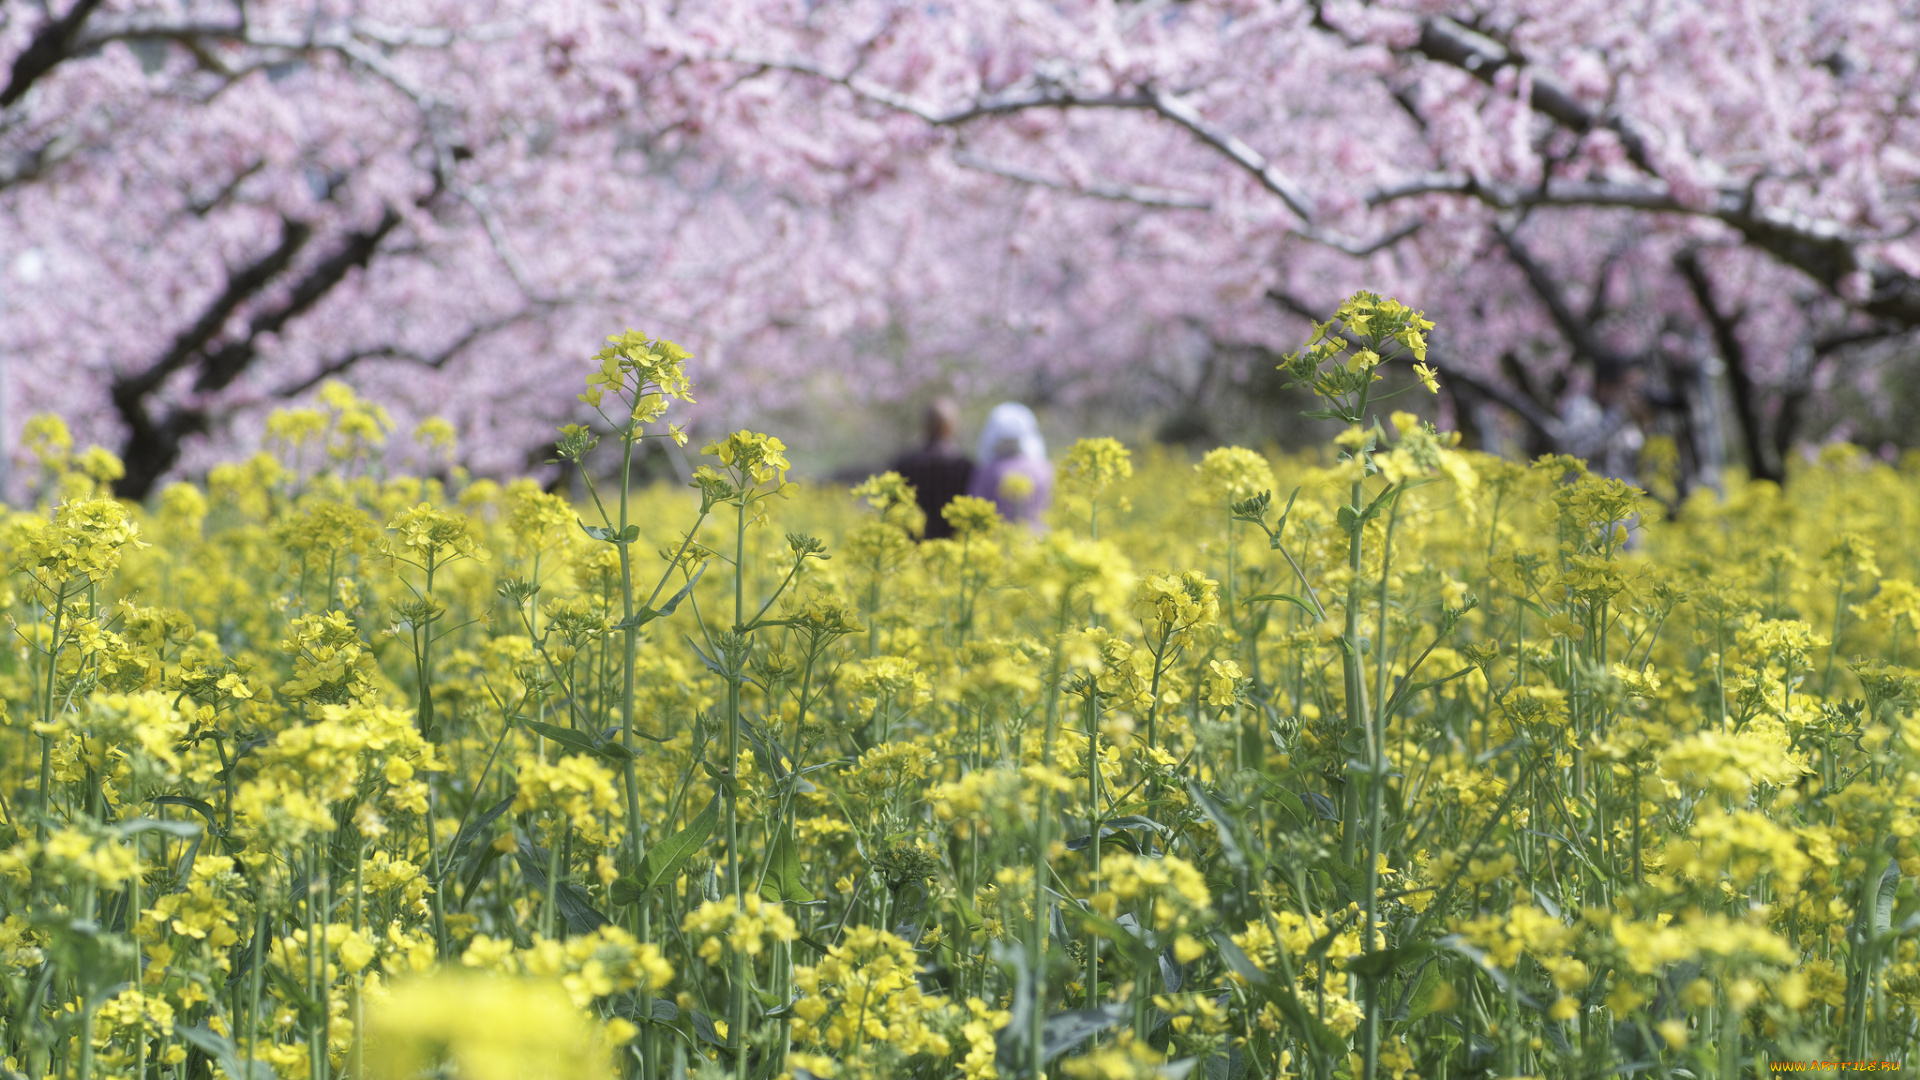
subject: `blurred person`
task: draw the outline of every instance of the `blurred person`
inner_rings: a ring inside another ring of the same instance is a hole
[[[1050,502],[1054,476],[1035,414],[1026,406],[1015,402],[1006,402],[994,407],[983,427],[978,444],[978,465],[975,470],[967,494],[993,501],[1005,520],[1039,528],[1042,514]]]
[[[961,449],[957,440],[958,408],[950,399],[940,398],[929,404],[924,412],[924,443],[920,448],[897,457],[888,467],[913,485],[919,506],[926,516],[924,539],[951,537],[952,526],[941,516],[941,511],[953,498],[967,493],[975,468],[974,462]]]

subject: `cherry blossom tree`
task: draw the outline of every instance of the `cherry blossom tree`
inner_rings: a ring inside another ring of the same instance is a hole
[[[1367,284],[1416,299],[1439,317],[1457,405],[1495,404],[1525,425],[1531,446],[1603,454],[1619,429],[1646,421],[1678,432],[1696,470],[1712,461],[1713,364],[1723,364],[1739,448],[1754,473],[1776,477],[1809,396],[1878,342],[1910,340],[1920,316],[1920,247],[1914,240],[1920,135],[1915,96],[1920,7],[1913,4],[1492,3],[1487,4],[998,5],[965,13],[886,4],[842,5],[783,20],[773,4],[751,23],[718,13],[685,32],[773,88],[761,92],[753,137],[836,147],[837,162],[903,160],[973,170],[1036,189],[1036,220],[1058,215],[1061,197],[1115,207],[1054,233],[1051,220],[1023,226],[1022,244],[1053,254],[1122,230],[1137,247],[1124,268],[1095,271],[1110,255],[1096,246],[1082,269],[1115,293],[1092,306],[1094,323],[1198,318],[1215,346],[1273,343],[1272,307],[1311,318],[1347,288]]]
[[[1918,5],[1915,0],[1418,3],[1213,2],[922,4],[764,0],[635,4],[76,1],[5,9],[0,56],[12,74],[0,98],[0,340],[17,412],[55,407],[128,452],[127,493],[255,435],[262,408],[342,375],[406,415],[437,410],[462,423],[474,468],[518,468],[572,406],[573,384],[596,335],[629,323],[680,338],[699,355],[710,423],[828,393],[900,398],[936,384],[965,393],[1014,391],[1052,404],[1116,398],[1197,406],[1257,390],[1305,324],[1354,286],[1393,292],[1434,316],[1450,420],[1469,430],[1513,426],[1525,447],[1631,458],[1635,432],[1672,433],[1689,476],[1711,472],[1724,441],[1756,475],[1774,476],[1822,389],[1872,380],[1911,350],[1920,315]]]
[[[658,110],[648,84],[673,58],[630,48],[635,26],[565,4],[77,3],[61,12],[10,5],[0,42],[11,61],[0,147],[0,229],[7,269],[0,332],[14,414],[56,409],[127,458],[123,493],[142,495],[161,476],[256,440],[263,411],[332,377],[346,377],[405,416],[441,411],[462,424],[476,468],[518,470],[569,413],[584,357],[608,329],[643,320],[655,331],[737,340],[765,319],[812,227],[697,146],[672,102]]]

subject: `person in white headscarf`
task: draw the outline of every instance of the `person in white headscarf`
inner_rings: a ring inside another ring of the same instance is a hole
[[[976,467],[969,485],[968,494],[993,501],[1004,519],[1038,528],[1042,514],[1051,501],[1054,474],[1035,415],[1027,406],[1008,401],[993,408],[980,434]]]

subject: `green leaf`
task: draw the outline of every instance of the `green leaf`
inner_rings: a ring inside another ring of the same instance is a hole
[[[633,760],[635,756],[633,752],[618,740],[612,739],[600,740],[595,744],[594,751],[598,756],[618,764]]]
[[[228,1076],[237,1079],[250,1077],[245,1062],[231,1040],[212,1031],[204,1025],[188,1026],[175,1023],[174,1033],[219,1063]],[[264,1061],[254,1059],[251,1063],[251,1080],[274,1080],[275,1075],[270,1065]]]
[[[552,883],[552,894],[571,934],[588,934],[610,923],[606,916],[594,909],[586,893],[578,886],[569,881],[561,880]],[[549,881],[545,870],[551,854],[522,838],[517,849],[517,858],[523,875],[532,889],[541,894],[549,892]]]
[[[1371,500],[1359,517],[1362,522],[1377,518],[1405,488],[1405,485],[1391,485]]]
[[[622,630],[642,627],[652,620],[672,615],[679,605],[690,593],[707,567],[708,563],[702,563],[700,567],[690,576],[686,584],[679,590],[660,608],[656,609],[643,606],[630,615],[613,624],[609,629]]]
[[[1434,943],[1437,947],[1450,950],[1467,958],[1479,967],[1503,993],[1511,992],[1520,1005],[1538,1011],[1545,1011],[1546,1005],[1521,989],[1509,973],[1493,964],[1484,951],[1471,944],[1457,933],[1439,939]]]
[[[1362,510],[1356,512],[1351,505],[1342,505],[1337,510],[1336,517],[1340,528],[1351,536],[1369,521],[1374,519],[1390,506],[1395,498],[1410,486],[1406,484],[1391,485],[1378,495]]]
[[[123,837],[129,836],[139,833],[153,831],[161,832],[183,839],[198,837],[203,832],[197,823],[185,821],[166,821],[144,817],[125,820],[116,824],[113,829]]]
[[[506,853],[493,844],[489,844],[473,854],[469,861],[469,866],[463,880],[462,907],[471,899],[485,873]]]
[[[1308,601],[1298,596],[1284,593],[1271,593],[1250,597],[1242,601],[1243,605],[1268,602],[1282,601],[1294,604],[1311,615],[1318,617],[1318,610]]]
[[[1430,962],[1422,967],[1409,999],[1407,1021],[1417,1021],[1432,1013],[1438,993],[1445,980],[1442,972],[1443,964],[1436,962]]]
[[[175,805],[188,808],[198,813],[206,820],[208,831],[215,835],[222,835],[216,821],[216,810],[204,800],[188,796],[174,795],[162,795],[154,797],[151,801],[157,805]]]
[[[776,902],[785,901],[808,903],[814,900],[814,895],[801,882],[801,864],[790,824],[783,824],[768,854],[768,863],[760,888],[763,899]]]
[[[580,521],[583,531],[592,538],[614,544],[631,544],[638,540],[640,533],[638,525],[628,525],[625,530],[617,530],[611,527],[589,526]]]
[[[1085,1044],[1088,1038],[1118,1026],[1126,1021],[1131,1010],[1125,1003],[1112,1003],[1095,1008],[1085,1008],[1056,1013],[1044,1019],[1042,1042],[1044,1060],[1050,1062],[1068,1052]]]
[[[1372,952],[1348,961],[1348,971],[1364,977],[1385,977],[1402,963],[1425,956],[1431,952],[1431,947],[1419,942]]]
[[[1275,782],[1268,781],[1263,790],[1263,797],[1279,806],[1285,814],[1290,816],[1293,828],[1303,828],[1311,822],[1312,817],[1300,798],[1291,791]]]
[[[694,1033],[700,1040],[724,1051],[728,1049],[726,1042],[720,1038],[710,1015],[700,1010],[690,1010],[690,1016]]]
[[[1233,825],[1225,809],[1217,802],[1195,781],[1189,781],[1188,787],[1190,796],[1214,826],[1218,834],[1223,852],[1229,863],[1236,869],[1245,869],[1247,861],[1241,846],[1234,834]]]
[[[686,828],[650,847],[645,854],[635,876],[618,878],[611,889],[615,905],[638,903],[657,889],[665,887],[675,880],[690,857],[707,839],[719,818],[720,802],[716,794]]]
[[[1212,935],[1223,961],[1233,971],[1257,989],[1264,988],[1266,984],[1266,974],[1257,967],[1241,948],[1228,935],[1221,931],[1215,931]]]
[[[689,578],[684,586],[679,590],[655,613],[659,616],[664,617],[673,614],[681,602],[687,597],[703,575],[709,563],[703,562],[700,566]]]
[[[1876,938],[1888,933],[1891,927],[1891,919],[1896,895],[1900,881],[1899,864],[1890,862],[1878,884],[1872,920],[1871,931]]]
[[[526,728],[552,741],[588,754],[599,755],[599,744],[591,735],[585,732],[534,720],[522,720]]]
[[[511,806],[517,795],[510,793],[463,826],[456,835],[455,839],[449,850],[447,861],[449,865],[461,860],[474,840],[489,829]]]
[[[1246,981],[1255,995],[1273,1002],[1294,1030],[1309,1047],[1325,1053],[1344,1045],[1344,1041],[1302,1004],[1292,987],[1285,980],[1269,978],[1267,973],[1260,970],[1224,930],[1215,930],[1211,935],[1226,966]]]
[[[1167,832],[1166,827],[1151,819],[1136,815],[1129,815],[1110,819],[1103,822],[1099,832],[1103,844],[1108,838],[1119,836],[1128,831],[1148,832],[1158,836],[1164,836]],[[1082,850],[1090,847],[1093,839],[1090,833],[1066,841],[1067,850]]]

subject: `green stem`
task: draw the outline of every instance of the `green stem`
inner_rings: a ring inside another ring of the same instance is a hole
[[[543,935],[550,939],[555,938],[558,927],[558,906],[557,901],[560,867],[561,831],[567,826],[556,824],[556,834],[549,838],[549,853],[547,903],[543,921]]]
[[[1384,541],[1378,597],[1379,611],[1375,641],[1375,700],[1383,705],[1369,726],[1368,833],[1365,873],[1365,931],[1362,945],[1366,954],[1374,953],[1379,894],[1379,866],[1384,814],[1386,713],[1386,682],[1388,671],[1385,646],[1387,626],[1392,542],[1397,521],[1398,497],[1390,505]],[[1380,978],[1371,975],[1367,980],[1363,1068],[1364,1080],[1374,1080],[1378,1073],[1380,1034]]]
[[[636,871],[643,863],[645,848],[640,817],[640,803],[635,764],[634,708],[638,637],[631,560],[631,544],[624,542],[618,545],[623,609],[623,652],[621,718],[622,744],[628,751],[622,767],[631,857]],[[623,440],[618,529],[623,540],[629,523],[634,427],[630,423]],[[653,1048],[652,997],[649,987],[639,995],[643,1030],[640,1066],[641,1080],[651,1080],[654,1074]],[[643,900],[636,915],[638,940],[643,945],[651,942],[650,901]]]
[[[740,642],[733,640],[727,658],[727,758],[725,769],[730,781],[726,786],[726,815],[729,883],[737,910],[745,910],[740,867],[737,778],[733,775],[739,761],[741,688],[739,666],[745,661]],[[746,1014],[747,1010],[747,958],[744,950],[736,950],[734,957],[731,1018],[727,1042],[734,1054],[735,1074],[738,1080],[747,1080]],[[743,490],[736,504],[736,540],[734,552],[734,635],[741,632],[744,613],[744,557],[745,513],[748,497]]]
[[[66,597],[64,585],[57,594],[51,634],[48,645],[48,668],[42,705],[42,722],[51,726],[60,642],[59,638]],[[51,817],[50,792],[50,753],[52,738],[47,734],[40,734],[41,753],[38,794],[39,819],[36,824],[36,839],[44,844],[48,834],[48,823]]]
[[[1350,576],[1345,616],[1345,646],[1343,650],[1343,671],[1346,695],[1347,733],[1366,732],[1370,726],[1358,631],[1362,584],[1360,578],[1363,553],[1364,523],[1358,520],[1364,509],[1364,488],[1361,480],[1356,479],[1351,485],[1350,504],[1356,519],[1349,543],[1349,564]],[[1354,866],[1358,844],[1360,820],[1360,790],[1352,778],[1343,781],[1341,859],[1345,865]]]
[[[1099,698],[1097,690],[1087,694],[1087,763],[1089,802],[1088,819],[1090,846],[1089,902],[1100,890],[1102,814],[1099,805],[1100,776],[1099,731]],[[1089,930],[1084,1001],[1087,1007],[1097,1007],[1099,1002],[1098,985],[1098,933]],[[1097,1037],[1089,1041],[1089,1050],[1097,1043]]]
[[[352,1080],[361,1080],[365,1077],[364,1052],[364,1038],[365,1016],[362,995],[363,975],[356,972],[353,979],[350,1005],[353,1027],[353,1041],[350,1053],[349,1068]],[[358,934],[364,926],[364,868],[366,845],[364,839],[355,845],[353,929]]]
[[[1038,792],[1033,859],[1033,919],[1029,928],[1027,947],[1029,976],[1032,981],[1032,1009],[1029,1036],[1030,1076],[1036,1080],[1044,1075],[1044,1033],[1046,986],[1043,945],[1048,918],[1046,883],[1052,795],[1051,788],[1042,783]],[[1069,589],[1062,597],[1048,680],[1048,694],[1042,740],[1042,768],[1051,771],[1058,710],[1059,682],[1061,671],[1060,651],[1069,617]]]
[[[247,1012],[247,1044],[245,1068],[246,1080],[252,1080],[255,1072],[253,1065],[256,1058],[259,1027],[259,1014],[264,966],[268,963],[268,915],[264,889],[256,889],[257,914]]]

